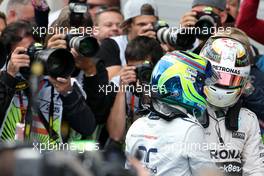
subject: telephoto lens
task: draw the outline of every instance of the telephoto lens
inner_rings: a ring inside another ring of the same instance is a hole
[[[66,78],[70,76],[73,72],[75,67],[73,56],[68,50],[60,48],[61,49],[49,49],[43,50],[39,52],[35,53],[35,61],[38,61],[43,63],[44,67],[44,74],[46,74],[54,78],[61,77]]]
[[[185,50],[192,49],[194,44],[196,40],[196,37],[191,28],[182,28],[182,29],[175,27],[169,27],[167,23],[163,21],[158,21],[155,26],[155,30],[157,34],[157,38],[160,43],[168,44],[178,50]]]
[[[85,57],[92,57],[96,54],[99,49],[99,45],[96,39],[92,37],[86,36],[76,36],[70,35],[68,34],[66,38],[67,43],[68,41],[69,48],[73,48],[81,55]]]
[[[32,67],[33,63],[40,63],[42,66],[42,68],[38,67],[42,70],[40,74],[44,75],[48,75],[54,78],[61,77],[65,77],[65,78],[70,76],[74,70],[75,66],[73,56],[68,50],[64,49],[44,49],[42,45],[39,43],[32,43],[28,49],[26,54],[29,55],[30,59],[30,67]],[[20,73],[22,74],[24,78],[28,79],[31,73],[30,68],[24,67],[20,69]]]

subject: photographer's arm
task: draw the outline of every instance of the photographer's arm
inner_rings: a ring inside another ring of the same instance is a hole
[[[124,134],[126,123],[126,105],[125,96],[125,92],[119,91],[116,96],[115,99],[114,103],[108,118],[107,121],[107,128],[109,133],[109,137],[115,141],[121,141]]]
[[[257,19],[257,13],[260,1],[258,0],[244,0],[241,5],[240,11],[237,18],[236,25],[237,27],[241,29],[245,32],[252,38],[257,41],[263,44],[264,44],[264,36],[263,34],[264,20]]]
[[[68,121],[71,127],[78,132],[84,135],[88,135],[92,134],[96,126],[94,115],[88,106],[85,101],[85,99],[78,85],[75,82],[72,86],[71,83],[71,78],[59,78],[55,79],[50,77],[49,80],[55,88],[60,94],[61,99],[63,103],[63,118],[67,121]]]
[[[0,74],[0,108],[0,128],[2,124],[7,110],[15,93],[16,79],[10,75],[5,71],[2,71]]]
[[[116,141],[120,141],[122,138],[124,134],[126,125],[126,92],[125,88],[131,83],[136,81],[135,67],[133,66],[123,66],[125,67],[121,70],[120,77],[120,87],[115,99],[114,104],[112,108],[109,116],[107,120],[107,127],[109,134],[110,138],[114,139]]]
[[[29,58],[27,55],[23,54],[18,54],[21,52],[25,52],[26,49],[22,47],[17,47],[12,54],[10,58],[10,60],[7,67],[7,71],[2,71],[0,74],[0,122],[0,126],[2,125],[6,112],[15,93],[15,87],[17,83],[17,81],[15,78],[15,76],[21,67],[28,67],[29,65]]]
[[[84,135],[89,135],[93,133],[95,129],[96,125],[96,123],[94,115],[90,108],[86,103],[84,98],[81,92],[79,87],[75,84],[74,83],[72,90],[72,92],[66,96],[61,96],[61,98],[63,102],[63,116],[69,123],[72,128],[78,132]]]

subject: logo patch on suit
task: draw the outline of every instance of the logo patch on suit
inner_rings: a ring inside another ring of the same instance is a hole
[[[238,132],[234,131],[233,133],[232,131],[232,138],[235,138],[245,140],[245,133],[241,132]]]

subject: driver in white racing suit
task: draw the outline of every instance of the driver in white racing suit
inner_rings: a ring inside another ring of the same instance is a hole
[[[214,163],[210,161],[209,152],[203,147],[206,143],[203,129],[197,120],[193,115],[204,112],[206,108],[206,102],[203,90],[205,83],[213,83],[216,78],[216,74],[211,67],[211,65],[206,59],[190,52],[176,52],[169,53],[162,57],[153,70],[151,81],[151,90],[152,88],[150,114],[135,121],[129,129],[126,138],[126,152],[133,156],[141,154],[141,163],[150,171],[151,175],[162,176],[179,176],[204,175],[208,168],[213,173],[215,168]]]
[[[207,109],[207,119],[202,122],[205,129],[205,133],[206,139],[210,147],[210,157],[219,167],[223,171],[225,176],[264,176],[264,165],[261,160],[261,149],[262,145],[258,120],[255,114],[246,108],[242,108],[242,101],[240,97],[245,91],[249,81],[250,67],[250,58],[248,46],[249,41],[244,33],[238,29],[233,28],[230,30],[219,33],[209,39],[201,51],[200,55],[208,59],[218,73],[220,77],[215,85],[207,86],[205,88],[205,92],[209,105]]]

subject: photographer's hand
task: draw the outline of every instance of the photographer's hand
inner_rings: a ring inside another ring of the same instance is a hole
[[[24,53],[28,50],[25,48],[21,47],[17,47],[12,54],[7,67],[7,73],[12,76],[15,77],[21,67],[29,67],[30,63],[30,59],[28,55],[24,54],[20,54],[20,53]]]
[[[193,11],[185,13],[183,17],[180,19],[180,23],[181,27],[191,27],[195,26],[195,25],[198,20],[196,18],[197,12]]]
[[[134,66],[124,66],[120,72],[120,85],[128,85],[129,83],[136,82],[136,75],[135,71],[136,67]]]
[[[154,30],[154,25],[150,23],[141,28],[138,35],[141,36],[145,36],[156,39],[156,32]]]
[[[48,41],[47,48],[62,48],[67,49],[67,43],[65,39],[65,35],[63,34],[56,34],[52,36]]]
[[[139,34],[139,36],[145,36],[156,39],[156,32],[152,31],[149,31]]]
[[[66,79],[67,78],[61,78],[59,77],[55,79],[56,78],[49,77],[49,80],[57,91],[62,95],[66,96],[68,93],[72,91],[71,80],[71,78],[70,77]]]

